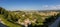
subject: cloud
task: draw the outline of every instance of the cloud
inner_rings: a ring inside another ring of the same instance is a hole
[[[60,5],[43,5],[41,9],[46,10],[60,10]]]

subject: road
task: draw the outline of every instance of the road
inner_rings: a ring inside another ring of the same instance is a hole
[[[7,26],[1,23],[0,22],[0,27],[7,27]]]
[[[60,17],[58,17],[58,18],[54,23],[49,26],[50,27],[59,27],[60,25],[59,26],[60,22]]]
[[[0,18],[0,27],[6,27],[8,26],[4,25],[4,23]]]

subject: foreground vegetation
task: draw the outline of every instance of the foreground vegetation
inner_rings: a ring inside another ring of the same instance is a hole
[[[22,27],[21,23],[24,23],[24,20],[28,18],[31,22],[31,25],[29,26],[34,27],[49,27],[47,26],[51,24],[58,18],[56,17],[60,16],[60,13],[58,12],[52,11],[52,13],[50,12],[40,12],[36,11],[38,12],[34,11],[30,12],[29,10],[29,12],[25,11],[8,11],[1,7],[0,8],[0,19],[2,19],[2,20],[5,24],[6,25],[9,27]]]

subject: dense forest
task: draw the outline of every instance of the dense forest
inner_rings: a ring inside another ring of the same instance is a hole
[[[9,11],[2,7],[0,7],[0,19],[2,19],[3,22],[5,23],[4,25],[8,26],[8,27],[24,27],[24,25],[28,25],[29,27],[47,27],[50,25],[57,19],[57,17],[59,17],[60,16],[60,12],[58,11],[58,14],[57,11],[56,12],[57,14],[54,14],[54,15],[47,15],[47,16],[46,15],[40,15],[41,14],[41,12],[43,12],[42,14],[45,13],[46,14],[47,13],[48,14],[50,11],[49,12],[46,12],[44,11],[44,12],[42,11],[40,12],[40,11],[38,11],[36,12],[36,11],[31,11],[31,12],[30,11]],[[28,23],[31,23],[31,24],[27,24],[25,23],[25,20],[28,21]],[[52,12],[53,13],[53,11]],[[54,11],[55,12],[55,11]]]

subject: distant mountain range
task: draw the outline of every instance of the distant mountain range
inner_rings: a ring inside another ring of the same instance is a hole
[[[40,11],[54,11],[59,12],[60,10],[37,10]]]
[[[49,12],[53,11],[56,12],[60,12],[60,10],[31,10],[27,11],[29,10],[24,10],[24,12]],[[22,12],[19,10],[15,11],[12,12]]]

